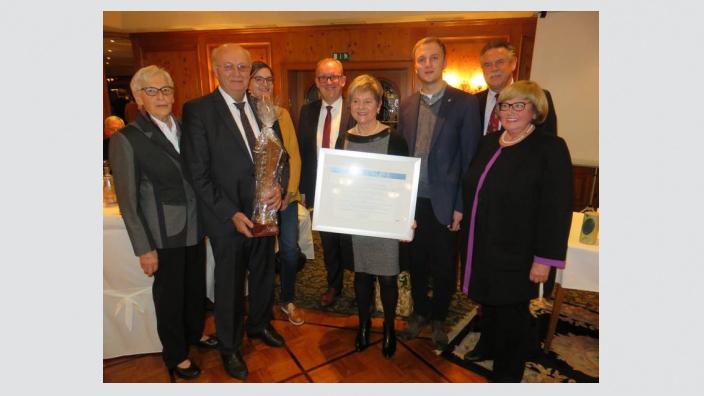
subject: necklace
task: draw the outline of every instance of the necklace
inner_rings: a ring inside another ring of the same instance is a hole
[[[514,145],[526,138],[534,129],[535,128],[533,124],[530,124],[518,137],[510,141],[506,139],[508,132],[506,131],[503,132],[500,138],[500,144],[503,146],[509,146]]]
[[[360,128],[358,123],[355,127],[357,134],[358,135],[363,136],[367,136],[377,130],[379,125],[379,121],[377,119],[374,127],[368,132],[361,129]]]

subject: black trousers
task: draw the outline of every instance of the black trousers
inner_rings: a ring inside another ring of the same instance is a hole
[[[162,356],[167,368],[173,368],[188,357],[189,345],[197,343],[202,336],[205,317],[206,278],[205,257],[205,244],[203,240],[195,246],[163,249],[157,249],[158,263],[158,269],[155,273],[152,291],[157,322],[157,332],[163,348]]]
[[[214,279],[215,285],[215,302],[214,307],[216,330],[220,344],[220,352],[228,356],[239,350],[244,333],[244,291],[245,279],[249,269],[249,315],[246,328],[248,333],[256,333],[268,326],[271,319],[271,306],[273,302],[274,262],[274,237],[245,238],[234,235],[210,237],[215,261]]]
[[[323,250],[323,256],[327,274],[328,288],[334,288],[338,291],[341,291],[343,287],[343,278],[345,263],[352,267],[351,262],[346,262],[351,260],[352,256],[351,247],[343,244],[341,235],[337,233],[325,232],[320,232],[320,234]]]
[[[535,340],[535,335],[531,333],[536,330],[532,323],[532,319],[529,309],[529,301],[514,304],[494,306],[482,304],[482,343],[494,353],[493,375],[491,379],[494,382],[521,382],[525,365],[530,349],[531,341]]]
[[[433,212],[430,200],[426,198],[417,198],[416,219],[417,227],[414,240],[408,246],[410,262],[411,285],[414,308],[414,312],[428,319],[442,321],[446,319],[451,300],[456,288],[455,280],[456,270],[457,250],[456,243],[457,233],[449,230],[446,224],[439,223]],[[433,280],[433,296],[431,300],[428,296],[428,288],[430,284],[430,276]]]

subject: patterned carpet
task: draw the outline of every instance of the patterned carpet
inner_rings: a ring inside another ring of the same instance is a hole
[[[549,352],[545,353],[541,350],[535,350],[528,359],[522,382],[538,383],[571,382],[591,383],[599,381],[599,313],[590,309],[598,306],[598,293],[570,291],[571,300],[567,303],[563,303],[555,335]],[[473,331],[473,326],[476,322],[475,312],[471,312],[456,328],[451,339],[450,346],[442,355],[449,360],[470,370],[488,377],[494,362],[468,363],[462,360],[465,354],[473,349],[479,337],[479,333]],[[542,341],[545,337],[552,306],[551,301],[535,299],[531,303],[531,312],[536,319],[537,333]]]
[[[319,302],[321,294],[325,292],[327,288],[326,276],[319,233],[314,231],[313,236],[315,255],[315,260],[308,260],[304,268],[298,273],[296,285],[296,295],[295,304],[303,308],[346,314],[357,314],[357,309],[354,299],[353,276],[352,271],[345,271],[344,278],[344,289],[339,299],[332,307],[324,308],[320,307]],[[468,321],[468,316],[477,305],[458,290],[454,295],[451,304],[447,321],[448,328],[453,328],[463,320]],[[593,293],[565,290],[565,303],[584,308],[598,313],[598,293]],[[407,274],[402,273],[397,314],[402,317],[407,316],[410,311],[410,293]],[[277,276],[275,291],[275,300],[277,303],[280,290]],[[380,316],[382,312],[376,312],[375,315]]]

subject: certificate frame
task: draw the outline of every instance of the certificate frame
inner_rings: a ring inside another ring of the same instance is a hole
[[[319,150],[312,226],[312,230],[404,240],[413,240],[412,226],[414,221],[420,170],[420,158],[323,148]]]

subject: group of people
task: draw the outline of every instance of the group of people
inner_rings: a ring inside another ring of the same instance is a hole
[[[530,331],[529,300],[537,296],[539,283],[546,281],[551,267],[564,267],[571,212],[571,162],[565,142],[558,137],[551,97],[534,82],[511,80],[516,66],[515,48],[506,41],[490,41],[479,55],[489,89],[474,96],[449,86],[441,77],[446,64],[445,45],[435,36],[419,40],[411,51],[420,91],[402,100],[397,127],[379,121],[384,92],[379,80],[367,73],[354,78],[342,97],[347,81],[341,61],[329,58],[317,62],[314,79],[321,99],[302,106],[296,129],[287,110],[279,108],[274,130],[289,156],[281,182],[265,193],[264,201],[279,210],[280,308],[294,326],[305,323],[302,311],[295,306],[295,286],[298,256],[298,202],[313,209],[318,152],[322,147],[421,158],[413,239],[409,241],[320,232],[328,287],[319,300],[322,307],[333,305],[342,291],[344,268],[354,269],[354,290],[360,320],[354,347],[360,352],[369,345],[374,282],[378,280],[384,314],[382,355],[390,359],[396,351],[395,315],[398,296],[397,277],[402,269],[410,270],[413,313],[399,337],[408,341],[430,326],[434,345],[441,350],[449,343],[444,324],[455,288],[457,261],[461,256],[463,291],[482,306],[482,348],[471,352],[469,360],[494,359],[494,381],[520,382],[529,347]],[[173,117],[174,85],[168,71],[153,65],[138,70],[130,85],[141,114],[111,138],[109,151],[119,204],[129,236],[144,273],[154,277],[153,295],[164,361],[172,377],[195,378],[201,370],[188,356],[190,344],[219,350],[227,374],[243,380],[249,374],[240,350],[244,334],[277,348],[285,345],[285,339],[271,326],[273,297],[275,237],[252,237],[255,178],[253,148],[262,127],[255,108],[260,97],[273,94],[273,71],[265,62],[251,60],[249,52],[238,44],[223,44],[212,51],[212,69],[220,85],[212,93],[184,103],[181,123]],[[205,234],[209,238],[215,261],[215,325],[217,337],[203,336],[205,287]],[[245,277],[248,281],[249,307],[245,324]]]

